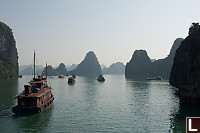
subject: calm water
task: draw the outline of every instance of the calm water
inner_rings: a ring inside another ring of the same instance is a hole
[[[25,116],[16,116],[12,115],[11,107],[16,104],[16,99],[14,99],[15,95],[22,91],[23,87],[32,77],[28,76],[24,76],[22,79],[14,80],[0,80],[0,132],[26,132],[30,133],[41,132],[123,132],[146,133],[153,132],[151,133],[181,132],[185,132],[185,116],[200,116],[200,108],[193,106],[179,104],[179,100],[174,94],[175,89],[169,85],[168,81],[134,81],[126,80],[123,75],[105,75],[106,82],[102,83],[96,81],[96,79],[91,79],[83,77],[77,77],[75,85],[67,85],[67,78],[61,79],[54,77],[48,77],[48,84],[54,88],[53,92],[55,99],[52,107],[44,112],[37,114]]]

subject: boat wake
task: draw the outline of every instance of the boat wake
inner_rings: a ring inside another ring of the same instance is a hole
[[[0,112],[0,118],[4,118],[12,116],[12,109],[10,108],[2,110]]]

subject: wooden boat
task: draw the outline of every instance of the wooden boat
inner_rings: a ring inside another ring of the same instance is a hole
[[[75,79],[73,77],[69,77],[68,80],[68,84],[74,84],[75,83]]]
[[[51,86],[48,86],[47,83],[47,66],[46,69],[46,78],[41,78],[41,76],[37,76],[39,77],[35,78],[35,51],[34,53],[34,79],[27,83],[29,83],[29,85],[24,85],[24,91],[16,97],[18,101],[16,107],[15,105],[12,109],[15,114],[33,113],[38,113],[42,111],[52,105],[54,98],[54,97],[51,91],[53,91],[52,90]]]
[[[160,76],[158,76],[154,78],[148,78],[145,80],[162,80],[162,77]]]
[[[59,78],[64,78],[64,75],[59,75]]]
[[[102,76],[104,75],[99,75],[97,79],[99,82],[104,82],[105,80],[106,79]]]

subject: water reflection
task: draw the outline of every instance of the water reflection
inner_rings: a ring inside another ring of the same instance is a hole
[[[0,82],[0,92],[1,90],[0,95],[0,114],[1,116],[1,111],[2,111],[11,107],[16,103],[15,97],[18,93],[18,79],[13,79],[5,80],[1,79]]]
[[[135,113],[145,113],[140,117],[143,117],[146,113],[146,109],[149,107],[146,107],[150,104],[148,104],[149,100],[149,95],[150,91],[149,86],[149,82],[137,81],[132,81],[128,80],[126,85],[127,85],[128,91],[127,90],[130,100],[127,101],[131,102],[128,104],[132,107],[130,108],[134,108],[134,109],[133,109]],[[139,107],[143,107],[141,108],[137,108],[137,110],[135,110],[135,104],[136,105]]]
[[[96,79],[91,77],[81,77],[84,84],[83,88],[85,89],[84,92],[84,94],[83,94],[87,104],[86,106],[86,110],[92,110],[96,108],[96,105],[98,101],[98,87],[97,83],[98,83]]]
[[[179,108],[178,98],[174,95],[174,89],[170,86],[168,82],[164,81],[134,81],[126,80],[127,89],[129,99],[128,100],[133,119],[135,119],[138,123],[142,124],[138,126],[145,130],[143,131],[146,132],[170,132],[172,128],[171,124],[172,122],[173,121],[169,121],[174,118],[174,113],[175,115]]]
[[[149,112],[150,104],[150,99],[149,101],[150,95],[150,84],[149,82],[141,81],[133,81],[127,80],[126,83],[128,89],[127,93],[128,92],[129,99],[128,100],[130,108],[132,118],[139,123],[141,123],[141,125],[137,125],[143,129],[145,130],[143,131],[139,131],[142,132],[151,132],[150,128],[149,127],[151,124],[150,120],[149,122],[150,110]]]

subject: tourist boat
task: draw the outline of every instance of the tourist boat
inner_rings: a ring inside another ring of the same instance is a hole
[[[46,78],[43,78],[43,76],[38,76],[36,79],[35,74],[35,51],[34,54],[34,79],[27,83],[29,83],[29,85],[24,85],[24,91],[16,97],[18,102],[17,101],[17,105],[12,108],[13,112],[13,113],[18,114],[36,113],[37,113],[41,112],[52,105],[54,98],[54,97],[51,91],[53,91],[52,90],[51,86],[48,86],[47,83],[47,66],[46,69]],[[44,76],[44,71],[43,74]]]
[[[59,75],[59,78],[64,78],[64,75]]]
[[[69,77],[68,80],[68,84],[74,84],[75,83],[75,79],[73,77]]]
[[[99,82],[104,82],[105,80],[106,79],[102,76],[104,75],[99,75],[97,79]]]
[[[154,78],[148,78],[145,80],[162,80],[162,77],[160,76],[158,76]]]

